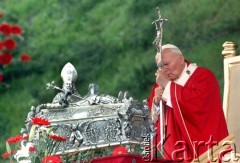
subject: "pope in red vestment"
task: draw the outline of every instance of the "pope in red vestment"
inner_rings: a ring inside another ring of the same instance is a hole
[[[165,120],[166,126],[164,143],[161,145],[158,139],[158,149],[163,145],[164,159],[187,162],[194,160],[203,153],[215,145],[222,145],[220,144],[216,144],[229,135],[222,107],[219,86],[214,74],[209,70],[205,68],[195,66],[197,65],[186,63],[180,51],[176,46],[169,44],[162,46],[161,70],[156,71],[156,83],[153,88],[148,99],[148,106],[153,109],[150,111],[153,112],[158,108],[157,103],[153,104],[154,98],[159,95],[163,101],[163,106],[165,113]],[[156,95],[154,90],[159,86],[164,89],[163,94]],[[157,131],[155,132],[159,133],[159,118],[156,122]]]

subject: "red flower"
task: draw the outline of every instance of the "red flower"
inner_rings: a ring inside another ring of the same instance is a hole
[[[0,74],[0,82],[2,82],[4,77],[3,78],[3,74]]]
[[[12,154],[14,154],[14,150],[11,150],[11,154],[9,154],[6,150],[6,152],[2,154],[3,159],[5,159],[10,158],[8,157]]]
[[[7,151],[6,152],[2,154],[3,159],[6,159],[10,156]]]
[[[35,147],[30,147],[29,150],[29,152],[33,152],[37,150],[36,149]]]
[[[0,43],[0,51],[1,51],[3,47],[3,43],[1,41]]]
[[[0,64],[5,65],[6,65],[10,64],[13,58],[13,56],[11,54],[5,53],[1,55],[0,56]]]
[[[13,25],[12,27],[11,25],[11,30],[12,34],[17,35],[21,35],[22,34],[22,30],[20,26],[18,25]]]
[[[66,137],[60,136],[56,134],[51,134],[50,133],[49,138],[53,139],[57,141],[65,141],[68,139]]]
[[[46,125],[50,125],[50,122],[46,119],[38,117],[34,117],[33,119],[32,117],[32,124],[36,125],[40,125],[40,126],[44,125],[48,126]]]
[[[9,39],[4,40],[3,45],[4,46],[9,50],[11,50],[15,48],[16,46],[16,42],[11,38],[7,38]]]
[[[53,156],[55,155],[51,156],[46,156],[42,158],[42,163],[62,163],[61,157],[57,155]]]
[[[5,35],[10,35],[11,33],[11,29],[10,25],[6,24],[8,23],[3,23],[0,27],[0,32],[1,32]]]
[[[9,144],[12,143],[16,144],[17,143],[21,141],[22,139],[23,141],[23,137],[20,135],[16,135],[15,137],[11,137],[7,139],[7,141]]]
[[[128,150],[124,147],[119,146],[117,147],[113,150],[112,155],[126,154],[128,153]]]
[[[27,62],[31,60],[31,57],[27,54],[22,54],[21,57],[21,61],[23,62]]]

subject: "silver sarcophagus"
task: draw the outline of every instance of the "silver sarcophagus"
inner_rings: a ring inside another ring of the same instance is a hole
[[[78,75],[72,64],[67,63],[62,70],[61,75],[63,82],[63,88],[56,87],[53,82],[47,84],[47,89],[52,88],[57,89],[60,91],[53,99],[51,103],[43,104],[36,107],[32,107],[28,115],[23,133],[30,133],[32,128],[31,119],[35,117],[40,117],[48,120],[52,124],[46,128],[51,128],[51,130],[58,135],[64,136],[66,138],[65,142],[60,144],[55,152],[60,154],[85,151],[90,149],[99,148],[124,144],[141,144],[150,132],[149,109],[146,104],[146,103],[138,101],[129,96],[127,92],[119,92],[118,97],[98,93],[100,92],[97,84],[90,84],[89,87],[88,94],[82,97],[77,91],[74,84]],[[32,142],[37,143],[38,139],[35,135]]]

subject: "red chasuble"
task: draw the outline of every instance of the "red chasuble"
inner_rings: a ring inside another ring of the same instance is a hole
[[[222,107],[220,93],[218,83],[213,73],[207,69],[201,67],[197,67],[193,73],[189,73],[189,78],[183,86],[180,85],[173,82],[170,83],[170,93],[171,107],[165,104],[165,108],[167,121],[167,125],[166,138],[164,145],[164,155],[165,159],[173,160],[178,161],[191,161],[213,146],[220,145],[222,144],[216,144],[219,142],[227,136],[228,136],[228,132],[226,123]],[[151,100],[149,97],[149,103]],[[158,131],[159,134],[159,128]]]

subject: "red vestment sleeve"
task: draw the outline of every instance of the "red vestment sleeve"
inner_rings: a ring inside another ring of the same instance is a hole
[[[152,85],[154,86],[152,87],[148,98],[147,101],[148,106],[150,109],[151,111],[154,95],[155,97],[155,90],[158,86],[158,84],[154,84],[156,85]]]

